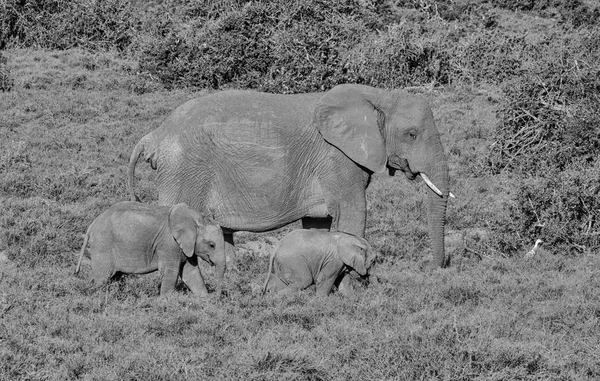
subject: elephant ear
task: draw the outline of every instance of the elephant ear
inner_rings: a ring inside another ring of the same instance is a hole
[[[169,227],[173,237],[180,247],[183,252],[187,257],[191,257],[194,255],[196,239],[197,239],[197,225],[191,210],[186,204],[180,203],[170,208],[169,215]]]
[[[317,128],[326,141],[340,149],[343,153],[355,162],[367,168],[372,171],[381,173],[385,170],[387,159],[385,140],[383,131],[385,119],[384,113],[380,111],[372,100],[376,99],[381,90],[361,85],[338,85],[323,95],[315,110],[315,120]]]
[[[363,250],[368,249],[354,236],[340,233],[338,240],[337,254],[344,264],[354,269],[359,274],[364,277],[367,273],[365,254]]]

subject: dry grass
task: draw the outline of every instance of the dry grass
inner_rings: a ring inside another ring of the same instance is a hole
[[[81,276],[72,275],[83,232],[94,217],[112,203],[126,198],[125,171],[130,150],[139,138],[157,125],[174,107],[195,95],[188,92],[142,92],[130,73],[134,64],[108,53],[92,55],[81,51],[49,52],[19,50],[6,52],[15,82],[14,91],[0,94],[0,380],[171,380],[204,379],[226,380],[357,380],[361,379],[438,380],[594,380],[600,378],[600,257],[591,253],[574,256],[542,250],[531,261],[509,256],[495,244],[511,216],[507,211],[515,184],[508,175],[479,177],[476,169],[494,121],[494,96],[455,91],[428,91],[449,154],[454,193],[459,197],[451,204],[448,218],[451,229],[479,227],[490,230],[490,242],[482,242],[477,255],[458,250],[448,270],[428,269],[429,258],[422,185],[400,177],[377,176],[368,191],[369,208],[367,237],[380,254],[374,268],[374,282],[353,297],[330,296],[323,299],[307,293],[261,298],[254,290],[268,267],[264,253],[282,233],[240,234],[238,254],[230,260],[227,276],[229,293],[198,300],[182,286],[175,295],[160,298],[156,274],[125,277],[104,291],[91,287],[89,262],[85,263]],[[151,171],[140,171],[140,188],[145,199],[155,198]]]

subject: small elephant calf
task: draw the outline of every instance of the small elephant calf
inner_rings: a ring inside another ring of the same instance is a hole
[[[353,269],[362,276],[366,275],[370,266],[372,251],[370,244],[364,239],[342,232],[328,232],[320,230],[309,230],[299,229],[291,232],[282,239],[278,247],[272,254],[270,258],[268,274],[263,287],[263,294],[268,290],[282,292],[305,289],[314,284],[318,295],[326,295],[330,293],[335,281],[344,269],[348,267]],[[270,276],[274,269],[274,277]]]
[[[117,203],[101,214],[94,220],[87,230],[75,274],[79,272],[85,250],[89,242],[94,280],[100,285],[121,273],[131,273],[142,274],[159,270],[161,279],[160,295],[174,291],[179,275],[194,294],[204,296],[208,294],[203,278],[198,266],[197,257],[217,267],[217,279],[222,280],[225,267],[225,249],[222,229],[217,225],[205,224],[202,216],[185,204],[178,204],[171,207],[144,204],[137,202],[126,201]]]

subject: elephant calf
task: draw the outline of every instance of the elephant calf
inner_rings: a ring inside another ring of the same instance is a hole
[[[345,268],[353,269],[362,276],[366,275],[371,263],[372,251],[370,244],[364,239],[347,233],[339,232],[332,233],[321,230],[309,230],[299,229],[291,232],[282,239],[277,249],[271,254],[267,276],[263,288],[263,294],[268,290],[273,291],[286,292],[292,290],[303,290],[314,284],[317,294],[324,295],[329,294],[336,280]],[[270,275],[274,269],[274,276]]]
[[[121,273],[131,273],[142,274],[159,270],[161,279],[160,295],[174,291],[179,275],[194,294],[204,296],[208,293],[197,262],[198,257],[212,265],[217,265],[217,276],[221,281],[225,267],[225,250],[222,229],[217,225],[205,224],[203,218],[199,213],[183,203],[172,206],[159,206],[127,201],[115,204],[96,218],[87,230],[75,274],[79,272],[85,250],[89,241],[94,279],[98,284],[102,284]]]

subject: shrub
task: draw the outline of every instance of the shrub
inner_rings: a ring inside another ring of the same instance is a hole
[[[146,16],[152,26],[142,27],[151,32],[139,41],[141,69],[161,79],[168,87],[185,86],[217,88],[231,86],[286,93],[322,90],[345,80],[341,59],[342,52],[353,46],[366,31],[365,20],[372,20],[372,12],[358,2],[350,0],[336,2],[303,0],[299,1],[263,2],[236,4],[226,11],[214,14],[193,11],[189,8],[180,9],[166,17],[162,8],[159,22],[151,15]],[[174,23],[171,18],[180,18],[183,22]]]
[[[551,173],[546,177],[528,179],[519,189],[517,195],[517,204],[521,207],[516,211],[520,222],[520,234],[533,240],[539,238],[543,239],[546,245],[557,251],[563,250],[567,252],[580,251],[587,249],[596,249],[600,247],[600,185],[597,181],[600,177],[600,160],[596,159],[592,164],[585,162],[572,164],[563,171]]]
[[[456,41],[456,46],[450,54],[452,58],[451,63],[452,71],[451,76],[452,82],[458,85],[467,85],[476,86],[483,83],[498,85],[509,79],[520,76],[523,70],[522,66],[524,58],[529,47],[523,35],[497,30],[483,30],[478,33],[470,33]]]
[[[416,23],[408,22],[389,26],[385,32],[366,36],[356,47],[346,52],[344,67],[347,71],[346,75],[349,81],[378,87],[397,88],[417,84],[431,83],[446,84],[450,82],[449,74],[450,56],[439,43],[440,39],[431,31],[424,28]]]
[[[77,0],[73,1],[61,0],[27,0],[23,1],[7,0],[0,14],[0,49],[9,44],[24,47],[36,46],[47,49],[65,49],[75,47],[95,49],[108,49],[112,48],[123,50],[129,46],[136,21],[134,14],[134,9],[130,3],[120,0]]]
[[[491,28],[498,25],[498,17],[486,0],[398,0],[394,2],[397,7],[416,9],[430,19],[439,19],[449,21],[459,21],[473,24],[477,24],[486,28]]]
[[[496,128],[494,143],[488,162],[495,171],[506,169],[514,170],[528,175],[543,174],[549,169],[562,170],[578,159],[589,159],[600,155],[600,110],[597,106],[600,99],[600,28],[595,31],[577,34],[570,37],[547,36],[545,41],[529,47],[532,53],[524,65],[524,75],[520,78],[513,78],[502,85],[505,95],[499,113],[500,124]]]
[[[393,4],[405,8],[414,8],[431,19],[441,19],[449,21],[477,21],[486,28],[498,26],[498,17],[493,8],[504,9],[519,12],[528,12],[543,17],[558,18],[566,25],[575,27],[597,25],[600,21],[600,7],[587,5],[583,0],[397,0]]]
[[[600,117],[600,58],[599,53],[600,29],[565,36],[547,35],[543,40],[527,48],[530,53],[524,58],[522,78],[515,77],[502,84],[504,95],[498,113],[500,119],[487,160],[492,172],[509,171],[521,178],[524,184],[517,191],[513,216],[520,226],[511,233],[514,241],[520,241],[525,237],[532,242],[536,238],[542,238],[553,250],[596,249],[600,247],[598,224],[599,197]]]
[[[563,21],[576,27],[588,25],[598,25],[600,22],[600,8],[596,5],[593,9],[582,0],[491,0],[490,2],[497,7],[515,11],[515,10],[524,11],[530,11],[542,16],[554,17],[559,16]]]

